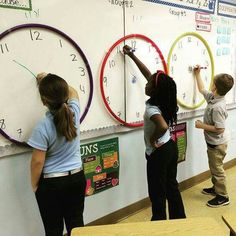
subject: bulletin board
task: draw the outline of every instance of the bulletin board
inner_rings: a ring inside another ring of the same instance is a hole
[[[200,0],[196,1],[182,0],[163,1],[153,0],[72,0],[68,1],[56,0],[45,1],[19,0],[17,1],[1,1],[0,6],[0,16],[1,20],[0,31],[0,86],[1,90],[0,109],[0,156],[8,155],[26,150],[24,146],[19,147],[15,144],[24,144],[36,123],[43,117],[45,110],[40,99],[35,78],[36,74],[43,71],[57,74],[65,79],[71,85],[76,88],[80,96],[81,112],[81,138],[85,139],[112,133],[129,131],[142,127],[144,104],[147,98],[144,94],[145,80],[132,61],[122,53],[122,48],[126,43],[133,48],[136,54],[153,73],[158,69],[169,73],[175,80],[177,84],[179,107],[179,119],[193,117],[201,114],[205,106],[203,99],[196,89],[191,68],[196,64],[200,64],[207,69],[202,70],[205,86],[209,87],[215,74],[224,72],[236,77],[236,5],[234,0]],[[228,107],[234,109],[236,101],[235,87],[226,96]]]
[[[86,179],[86,188],[85,192],[86,196],[90,196],[105,190],[119,185],[119,167],[120,163],[119,156],[119,143],[118,138],[111,138],[113,139],[108,139],[100,141],[89,143],[84,144],[80,146],[81,155],[83,163],[83,167]]]

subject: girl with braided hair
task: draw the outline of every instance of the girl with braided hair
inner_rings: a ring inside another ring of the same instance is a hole
[[[151,220],[163,220],[167,219],[166,208],[166,199],[168,202],[169,219],[186,218],[181,195],[178,188],[178,183],[176,179],[177,171],[178,148],[175,142],[171,138],[169,127],[177,123],[177,112],[178,110],[176,94],[177,93],[175,81],[161,70],[151,74],[147,67],[135,56],[132,48],[126,45],[123,48],[124,54],[129,56],[135,63],[141,72],[147,80],[145,91],[146,95],[150,97],[146,102],[146,106],[144,116],[144,137],[146,149],[145,152],[147,163],[147,171],[148,191],[152,206],[152,216]]]
[[[48,109],[45,116],[35,127],[30,138],[27,142],[33,149],[31,164],[31,178],[32,188],[35,193],[36,198],[44,226],[46,236],[63,236],[64,222],[67,230],[67,235],[71,235],[72,228],[84,225],[83,216],[85,193],[85,187],[86,183],[81,161],[79,132],[80,118],[80,111],[78,94],[75,89],[69,86],[66,81],[57,75],[42,73],[37,76],[39,91],[42,102]]]

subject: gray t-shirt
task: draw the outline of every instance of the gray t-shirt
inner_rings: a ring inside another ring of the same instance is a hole
[[[150,104],[146,102],[146,107],[144,115],[144,138],[146,149],[146,154],[149,155],[155,150],[151,145],[150,143],[150,139],[155,129],[155,125],[153,121],[150,120],[151,116],[155,115],[156,114],[160,114],[161,116],[161,112],[160,110],[157,106],[151,105]],[[171,137],[170,134],[170,130],[168,129],[162,137],[155,141],[159,144],[162,143],[165,143],[169,141]]]
[[[203,90],[203,95],[207,102],[207,106],[204,113],[204,123],[206,124],[215,126],[217,128],[224,128],[225,130],[225,121],[228,115],[227,113],[226,104],[224,96],[218,96],[214,97],[213,93],[206,90]],[[227,138],[226,132],[219,134],[213,133],[215,132],[204,131],[205,139],[207,143],[214,145],[218,145],[226,143],[228,140],[228,136]]]

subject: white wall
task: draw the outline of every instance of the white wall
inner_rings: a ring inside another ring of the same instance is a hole
[[[73,38],[83,50],[89,61],[94,77],[94,94],[92,104],[86,120],[82,125],[82,130],[98,128],[104,128],[118,124],[112,119],[106,110],[100,95],[99,86],[99,73],[102,61],[108,50],[114,43],[124,35],[124,24],[125,26],[126,34],[137,33],[143,34],[155,41],[167,58],[171,46],[175,39],[182,33],[195,30],[195,11],[177,8],[175,9],[171,6],[150,3],[141,0],[127,1],[133,5],[126,8],[126,23],[124,20],[122,7],[113,3],[121,1],[107,1],[89,0],[85,1],[71,0],[70,2],[61,0],[52,0],[48,1],[33,1],[33,10],[29,16],[26,11],[1,8],[0,13],[1,22],[0,31],[2,32],[16,25],[35,22],[54,26]],[[9,236],[43,236],[43,229],[35,198],[30,186],[29,166],[31,153],[24,153],[0,158],[0,235]],[[146,170],[146,162],[144,156],[143,131],[139,130],[127,133],[119,133],[114,137],[119,137],[120,153],[120,184],[108,190],[86,198],[84,218],[86,224],[147,197]],[[186,161],[179,164],[178,179],[182,181],[207,170],[208,166],[204,139],[202,131],[194,129],[194,119],[188,119],[188,145]],[[234,19],[219,17],[215,15],[211,16],[212,32],[198,32],[209,39],[213,49],[217,42],[215,35],[218,26],[225,28],[232,27],[232,42],[235,51],[235,23]],[[236,110],[230,110],[228,122],[231,131],[231,140],[226,162],[235,157],[236,131],[233,120],[236,116]],[[12,68],[13,61],[3,60],[2,64],[9,70],[2,70],[1,80],[5,80],[8,73],[13,72],[19,76],[21,84],[25,78],[25,70],[15,72]],[[25,53],[19,55],[29,57],[36,67],[33,71],[51,71],[51,69],[40,63],[34,62],[35,58],[34,50],[25,49]],[[17,107],[12,99],[13,107],[9,102],[8,90],[4,87],[1,92],[2,105],[1,110],[1,116],[4,108]],[[231,66],[235,73],[235,54],[231,50],[232,58],[224,64],[224,71],[226,66]],[[16,40],[16,46],[20,45],[25,46],[25,42],[17,34],[11,34]],[[216,57],[218,71],[222,68],[222,57]],[[54,68],[60,75],[60,69],[63,76],[66,67]],[[176,25],[169,30],[165,30],[167,23]],[[99,140],[111,138],[115,135],[99,137]],[[22,104],[20,94],[17,99],[20,109]],[[173,13],[185,13],[183,17]],[[86,142],[94,142],[98,139],[91,139]],[[120,69],[115,72],[120,77]],[[6,66],[8,61],[12,66]],[[24,121],[32,120],[27,117]],[[1,155],[1,147],[5,147],[5,142],[0,148]],[[17,56],[12,50],[12,55]],[[95,115],[100,119],[94,119]],[[21,111],[18,115],[23,116]],[[230,47],[231,43],[225,46]],[[33,109],[30,107],[31,114]]]
[[[20,236],[43,236],[43,229],[35,198],[31,190],[30,185],[29,167],[30,161],[30,153],[23,154],[10,156],[0,158],[0,165],[1,174],[0,183],[0,235],[9,236],[15,235]],[[86,198],[84,215],[85,223],[88,223],[147,197],[146,170],[146,164],[144,154],[143,134],[142,130],[126,133],[118,134],[119,139],[120,159],[120,184],[116,187]],[[188,128],[188,144],[186,161],[179,164],[178,174],[178,178],[180,182],[205,171],[208,169],[207,159],[204,139],[201,131],[194,128],[194,120],[187,120]],[[235,124],[236,110],[229,111],[228,126],[230,128],[231,140],[229,144],[228,153],[226,161],[233,159],[236,155],[236,131]],[[105,136],[104,139],[110,138],[112,136]],[[88,140],[92,142],[96,140]]]

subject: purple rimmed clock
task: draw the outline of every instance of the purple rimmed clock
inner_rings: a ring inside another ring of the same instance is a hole
[[[53,73],[59,75],[67,81],[69,85],[73,86],[79,93],[81,108],[81,115],[80,122],[83,122],[88,112],[92,100],[93,90],[93,82],[92,73],[87,58],[77,43],[66,34],[60,30],[48,25],[40,24],[21,24],[4,31],[0,35],[0,63],[1,67],[0,74],[0,86],[1,90],[0,105],[0,134],[12,142],[24,145],[36,123],[44,116],[45,108],[42,104],[39,95],[35,78],[38,73],[43,72]]]

